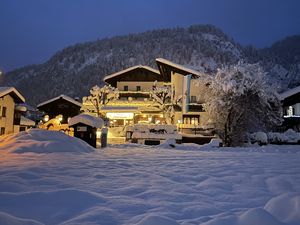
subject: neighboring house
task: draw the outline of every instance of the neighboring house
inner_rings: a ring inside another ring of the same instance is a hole
[[[34,128],[36,125],[35,121],[32,120],[26,117],[22,116],[21,115],[20,122],[20,126],[19,131],[22,132],[20,131],[25,131],[31,128]]]
[[[26,109],[27,108],[17,105],[25,102],[25,98],[13,87],[0,87],[0,135],[12,133],[21,131],[20,130],[20,126],[21,118],[22,113],[26,111]]]
[[[300,130],[300,86],[297,87],[292,89],[291,89],[280,94],[280,100],[282,101],[283,113],[284,120],[283,127],[286,129],[293,129],[299,132]]]
[[[156,61],[160,72],[164,79],[169,80],[172,86],[173,93],[173,98],[177,99],[181,99],[181,104],[177,108],[175,112],[175,117],[174,121],[180,125],[182,132],[187,131],[198,129],[205,129],[208,124],[208,114],[203,109],[202,105],[204,101],[203,97],[199,95],[199,90],[197,78],[201,77],[206,75],[192,69],[177,64],[165,59],[159,58]]]
[[[37,109],[43,112],[44,112],[44,122],[46,122],[46,129],[51,129],[55,127],[57,125],[66,124],[66,128],[68,127],[67,124],[69,119],[79,114],[80,114],[80,109],[82,105],[81,103],[74,99],[68,96],[64,95],[61,95],[46,101],[39,104],[38,103]]]
[[[163,78],[159,72],[159,71],[147,66],[137,65],[104,77],[104,81],[108,84],[118,89],[119,93],[119,99],[109,103],[101,108],[101,113],[110,119],[111,126],[119,126],[131,124],[144,123],[164,123],[163,115],[161,111],[158,107],[155,107],[155,103],[150,98],[149,92],[153,87],[155,81],[158,87],[165,84],[168,80]]]

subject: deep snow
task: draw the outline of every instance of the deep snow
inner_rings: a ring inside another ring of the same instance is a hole
[[[68,137],[54,132],[46,133],[35,130],[33,135],[27,132],[13,136],[0,139],[0,224],[31,224],[98,224],[173,225],[177,224],[224,225],[295,225],[300,223],[300,146],[273,146],[242,148],[214,148],[208,145],[201,147],[194,145],[176,145],[174,149],[165,144],[161,146],[144,146],[129,144],[111,146],[105,149],[91,151],[89,147],[77,139]],[[56,143],[56,150],[44,151],[50,144]],[[80,144],[82,150],[79,154],[77,148],[72,152],[75,143]],[[30,151],[31,147],[39,150]],[[35,145],[42,142],[47,144]]]

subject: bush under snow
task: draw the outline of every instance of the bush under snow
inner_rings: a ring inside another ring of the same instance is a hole
[[[260,144],[261,145],[270,143],[273,144],[278,144],[291,143],[289,144],[298,143],[300,140],[300,133],[297,132],[291,129],[289,129],[283,133],[273,132],[266,133],[262,132],[257,132],[249,135],[251,142]]]

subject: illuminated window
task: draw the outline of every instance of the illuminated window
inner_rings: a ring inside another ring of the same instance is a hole
[[[196,115],[184,115],[183,118],[183,123],[186,124],[190,124],[197,125],[199,124],[200,116]]]
[[[287,112],[287,116],[293,116],[294,115],[293,111],[293,107],[291,106],[289,106]]]

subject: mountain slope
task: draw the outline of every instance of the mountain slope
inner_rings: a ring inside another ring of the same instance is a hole
[[[7,73],[2,80],[2,85],[10,86],[14,86],[20,90],[25,96],[28,102],[32,104],[36,104],[47,99],[63,93],[67,95],[81,97],[87,94],[90,88],[97,84],[102,84],[103,77],[110,74],[134,65],[141,64],[156,67],[155,62],[155,58],[162,57],[184,65],[188,65],[197,69],[210,71],[215,69],[225,63],[234,63],[242,56],[242,48],[234,42],[218,28],[210,25],[202,25],[200,26],[192,26],[188,28],[181,28],[156,30],[138,34],[134,34],[106,39],[75,45],[64,49],[56,54],[45,63],[40,65],[26,67]]]
[[[258,50],[252,47],[243,47],[236,43],[219,29],[211,25],[198,25],[185,28],[163,29],[93,41],[68,47],[58,52],[46,62],[44,64],[28,66],[8,73],[3,76],[0,85],[5,86],[14,86],[20,90],[25,96],[28,103],[35,105],[45,100],[61,94],[65,94],[74,97],[76,96],[81,97],[88,94],[89,89],[95,85],[101,85],[103,77],[110,74],[134,65],[141,64],[156,67],[155,62],[155,58],[161,57],[192,68],[210,73],[225,64],[232,64],[242,59],[255,63],[258,62],[262,64],[265,70],[269,72],[269,76],[272,83],[278,83],[279,90],[283,90],[290,87],[300,84],[300,36],[290,37],[279,42],[268,48]]]

